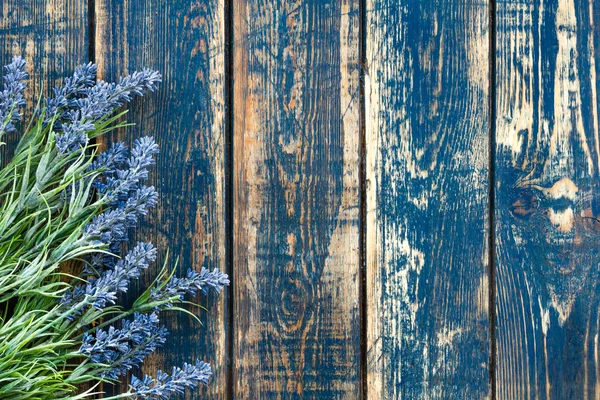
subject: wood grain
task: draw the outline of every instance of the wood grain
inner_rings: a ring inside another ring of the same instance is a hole
[[[489,396],[488,240],[489,128],[489,43],[488,4],[477,0],[455,1],[366,0],[366,88],[367,226],[367,382],[369,399],[482,399]]]
[[[600,56],[600,3],[592,0],[538,0],[526,2],[499,1],[497,16],[497,141],[496,194],[498,207],[496,211],[497,305],[498,399],[600,399],[600,362],[598,340],[600,330],[598,274],[599,253],[598,242],[600,143],[598,131],[598,60]]]
[[[20,55],[30,64],[27,68],[30,74],[26,96],[28,102],[24,118],[26,122],[41,93],[47,96],[51,88],[62,84],[63,77],[71,74],[77,65],[89,61],[88,48],[88,11],[87,4],[79,0],[3,0],[0,4],[0,65],[7,65],[14,55]],[[15,133],[2,138],[8,144],[1,149],[3,160],[8,161],[20,137]]]
[[[110,80],[144,67],[158,69],[165,78],[157,92],[131,104],[129,119],[138,125],[110,137],[128,142],[143,135],[155,135],[161,151],[149,183],[156,185],[161,201],[138,231],[136,237],[154,241],[163,256],[132,289],[131,298],[152,282],[164,259],[164,253],[169,249],[171,269],[179,257],[179,275],[191,267],[199,271],[202,266],[225,270],[225,212],[224,45],[224,5],[222,0],[197,1],[185,0],[154,0],[140,1],[96,0],[96,57],[101,77]],[[209,302],[203,296],[195,300],[209,308],[208,313],[200,312],[204,325],[200,325],[187,315],[175,312],[161,313],[161,319],[172,331],[165,346],[144,365],[143,373],[155,374],[157,369],[167,370],[198,358],[211,363],[215,372],[209,386],[193,393],[192,397],[225,398],[227,384],[227,355],[226,351],[228,295],[227,291],[219,299],[212,296]]]
[[[234,2],[234,218],[234,279],[236,283],[234,306],[234,399],[283,398],[355,399],[359,397],[360,382],[359,255],[359,114],[358,0],[322,1],[275,1],[247,0]]]
[[[64,77],[71,75],[77,66],[89,61],[88,9],[87,3],[79,0],[8,0],[0,2],[0,67],[8,64],[14,55],[21,55],[28,63],[27,69],[30,76],[25,94],[27,104],[23,111],[23,122],[17,125],[17,131],[2,137],[6,144],[0,150],[2,166],[10,161],[22,133],[40,96],[48,97],[51,93],[51,89],[62,85]],[[74,262],[62,267],[62,271],[72,274],[80,272],[81,266]],[[82,390],[90,388],[82,385]]]

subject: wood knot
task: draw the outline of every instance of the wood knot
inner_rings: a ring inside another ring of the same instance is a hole
[[[526,219],[536,212],[539,206],[539,198],[533,190],[525,189],[519,191],[513,200],[511,206],[511,214],[517,218],[522,219]]]
[[[278,316],[278,320],[280,325],[285,332],[292,333],[301,328],[305,322],[305,315],[309,298],[309,293],[302,280],[294,277],[283,277],[278,282],[281,292],[279,299]]]

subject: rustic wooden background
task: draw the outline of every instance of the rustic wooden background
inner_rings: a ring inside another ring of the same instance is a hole
[[[101,78],[112,80],[141,66],[159,69],[166,77],[160,91],[132,104],[130,117],[137,126],[107,138],[130,141],[143,134],[155,134],[162,150],[152,181],[163,195],[158,208],[135,233],[150,239],[182,260],[181,268],[220,267],[232,275],[232,287],[219,299],[197,299],[210,308],[201,327],[184,314],[166,314],[167,323],[175,327],[166,346],[145,366],[144,373],[199,358],[212,362],[216,372],[210,386],[190,398],[239,399],[600,399],[599,227],[600,151],[599,117],[600,1],[588,0],[5,0],[0,5],[0,61],[7,64],[12,54],[21,54],[32,64],[33,94],[55,85],[77,65],[92,60],[98,64]],[[148,284],[159,267],[155,266],[137,286]]]

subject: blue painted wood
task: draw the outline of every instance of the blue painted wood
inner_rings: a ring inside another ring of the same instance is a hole
[[[0,66],[8,65],[14,55],[21,55],[29,64],[28,69],[30,77],[25,95],[28,105],[24,108],[21,128],[25,127],[40,95],[47,96],[51,94],[51,89],[62,85],[64,77],[71,75],[77,66],[89,61],[88,3],[77,0],[4,0],[0,5]],[[0,148],[2,166],[10,160],[23,130],[18,128],[17,132],[2,137],[6,144]],[[74,263],[62,266],[62,271],[72,274],[80,271],[81,266]],[[82,390],[88,388],[82,386]]]
[[[223,1],[151,0],[143,1],[95,0],[96,29],[95,48],[100,77],[111,81],[135,69],[146,67],[158,69],[165,78],[157,92],[131,103],[129,119],[137,125],[109,137],[109,141],[119,139],[128,142],[143,135],[155,135],[161,151],[150,179],[160,194],[159,204],[136,233],[135,238],[153,241],[159,249],[160,259],[132,288],[128,299],[134,299],[141,289],[150,285],[162,265],[166,250],[170,252],[169,268],[173,267],[179,257],[179,275],[191,267],[199,271],[201,267],[225,269],[225,216],[224,39],[224,5]],[[157,369],[170,371],[171,367],[200,359],[211,363],[215,370],[209,386],[193,393],[190,398],[225,398],[227,389],[227,350],[228,294],[227,290],[219,299],[212,297],[209,303],[203,295],[194,301],[209,308],[208,313],[193,309],[203,319],[203,327],[185,314],[174,312],[161,313],[160,318],[169,328],[171,333],[164,347],[144,364],[143,373],[155,374]]]
[[[543,399],[594,399],[600,397],[600,363],[598,337],[600,332],[598,263],[600,259],[598,244],[600,203],[598,195],[600,159],[598,125],[598,70],[600,34],[600,4],[592,0],[499,1],[497,17],[497,140],[496,193],[498,206],[496,211],[497,303],[498,399],[530,398]]]
[[[482,399],[491,396],[489,382],[488,248],[489,120],[489,44],[488,3],[476,0],[457,1],[367,0],[366,16],[367,206],[367,308],[368,327],[367,380],[369,399]]]
[[[40,94],[48,94],[52,88],[61,84],[63,77],[72,73],[76,66],[89,61],[88,48],[88,8],[86,3],[79,0],[3,0],[0,6],[0,65],[7,65],[14,55],[21,55],[29,64],[30,78],[26,95],[28,103],[27,110],[32,110]],[[19,138],[17,134],[3,137],[7,143],[2,149],[2,160],[8,160]],[[24,120],[30,116],[25,115]]]
[[[360,391],[359,244],[359,116],[358,0],[298,1],[247,0],[234,2],[234,180],[234,274],[235,288],[234,399],[357,399]]]
[[[264,0],[234,1],[235,21],[224,21],[225,1],[136,1],[96,0],[96,55],[102,77],[110,80],[143,65],[159,69],[166,75],[160,92],[132,104],[132,117],[138,125],[109,138],[130,140],[144,134],[156,134],[162,150],[152,181],[162,193],[161,204],[135,235],[152,239],[181,260],[182,267],[225,267],[225,151],[224,24],[234,24],[234,78],[235,176],[235,280],[235,327],[228,327],[228,296],[211,302],[202,328],[185,315],[167,314],[165,322],[175,328],[166,347],[142,370],[148,374],[199,357],[215,364],[215,378],[200,395],[215,399],[227,397],[227,329],[234,328],[234,398],[358,398],[362,372],[369,398],[407,398],[468,399],[489,397],[488,249],[489,55],[488,2],[437,0],[366,0],[366,73],[367,237],[367,371],[360,370],[359,272],[359,0],[283,2]],[[600,4],[591,0],[497,1],[495,197],[497,352],[495,379],[498,399],[593,399],[600,396],[598,237],[600,146],[597,65],[600,54]],[[12,54],[21,54],[35,66],[30,95],[53,86],[89,57],[88,2],[68,0],[6,0],[0,8],[0,62],[7,63]],[[132,297],[157,273],[158,264],[133,288]],[[10,138],[3,152],[10,153],[17,137]]]

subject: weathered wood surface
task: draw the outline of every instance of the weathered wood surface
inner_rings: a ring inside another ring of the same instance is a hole
[[[31,110],[35,105],[42,90],[47,95],[52,87],[60,85],[64,76],[72,73],[76,66],[89,60],[88,50],[88,8],[86,3],[79,0],[3,0],[0,4],[0,65],[7,65],[14,55],[20,55],[30,64],[27,68],[30,74],[26,96],[28,103],[27,110]],[[8,144],[1,150],[5,161],[12,152],[19,137],[16,133],[2,138]],[[29,118],[29,112],[24,117]]]
[[[23,111],[22,121],[14,133],[6,135],[3,139],[7,144],[0,149],[1,157],[1,165],[5,165],[11,158],[23,128],[27,125],[40,95],[47,97],[52,94],[52,88],[62,85],[64,77],[72,74],[76,67],[89,61],[88,5],[80,0],[55,0],[51,1],[33,0],[9,0],[0,2],[0,66],[8,65],[14,55],[21,55],[29,64],[27,68],[30,78],[27,83],[28,87],[25,93],[27,105]],[[73,262],[62,266],[62,271],[76,275],[81,269],[80,263]]]
[[[225,269],[225,211],[224,46],[224,5],[222,0],[193,1],[177,0],[149,0],[145,1],[95,0],[96,27],[95,54],[101,78],[111,80],[145,66],[162,71],[164,78],[159,91],[131,104],[129,119],[137,125],[108,138],[129,141],[144,135],[154,135],[161,149],[150,183],[156,186],[161,197],[158,206],[144,222],[136,237],[152,240],[162,252],[170,250],[170,268],[179,257],[179,273],[183,274],[190,267],[199,271],[201,267]],[[143,372],[154,374],[157,369],[167,370],[198,358],[210,362],[214,368],[214,375],[209,386],[195,392],[194,397],[225,398],[227,385],[227,325],[228,291],[218,299],[213,298],[208,306],[204,295],[196,300],[210,309],[208,313],[201,312],[204,325],[200,325],[187,315],[175,312],[161,313],[161,318],[169,327],[171,332],[165,346],[144,365]],[[143,287],[149,285],[161,267],[164,255],[131,289],[131,299]]]
[[[489,41],[488,4],[479,0],[455,1],[414,1],[368,0],[366,8],[366,90],[367,224],[367,382],[369,399],[482,399],[489,395],[488,247],[489,79]]]
[[[600,331],[598,272],[599,254],[598,237],[600,145],[598,129],[598,94],[597,64],[600,57],[600,4],[593,0],[551,0],[553,1],[497,2],[497,128],[496,209],[497,299],[498,399],[600,399],[600,366],[598,338]]]
[[[359,16],[357,0],[322,1],[270,1],[246,0],[234,2],[234,213],[234,394],[235,399],[282,398],[359,399],[360,388],[359,249]]]
[[[0,6],[0,61],[5,65],[13,54],[22,54],[31,64],[30,107],[42,88],[46,94],[79,64],[96,59],[102,78],[110,80],[147,65],[166,75],[160,91],[132,103],[130,119],[138,125],[110,136],[108,142],[155,134],[162,151],[151,181],[162,195],[160,204],[134,235],[148,238],[180,260],[180,273],[190,266],[227,269],[227,237],[233,239],[233,287],[219,299],[197,298],[210,309],[201,327],[185,314],[167,313],[162,317],[173,329],[166,346],[147,362],[141,373],[150,373],[199,358],[212,362],[216,374],[209,385],[191,398],[359,398],[364,384],[367,399],[600,399],[599,253],[597,249],[600,177],[597,63],[600,53],[600,3],[590,0],[496,0],[496,55],[490,46],[492,1],[473,0],[339,0],[331,1],[220,0],[74,1],[4,0]],[[366,305],[361,326],[360,228],[366,228]],[[232,75],[225,76],[226,24],[232,24]],[[131,298],[153,279],[163,258],[131,289]],[[233,80],[232,114],[226,113],[226,80]],[[496,337],[490,338],[489,302],[495,305]],[[494,154],[494,202],[490,197],[490,152]],[[496,62],[495,91],[490,91],[490,59]],[[366,340],[366,370],[361,368],[360,340]],[[365,76],[364,103],[359,100],[360,67]],[[490,213],[494,214],[494,250],[490,255]],[[2,155],[10,154],[18,136],[9,136]],[[233,140],[233,165],[227,165],[227,140]],[[233,174],[232,199],[227,199],[227,172]],[[366,180],[360,183],[360,159],[365,156]],[[489,291],[490,268],[494,269],[496,293]],[[366,226],[361,226],[361,207],[366,207]],[[233,138],[227,138],[226,124],[233,124]],[[365,127],[365,149],[361,149],[361,126]],[[360,48],[366,48],[365,63],[360,65]],[[227,201],[233,201],[233,215],[227,214]],[[495,105],[495,121],[490,121],[490,105]],[[366,190],[366,204],[361,204],[361,187]],[[232,300],[234,327],[229,324]]]

